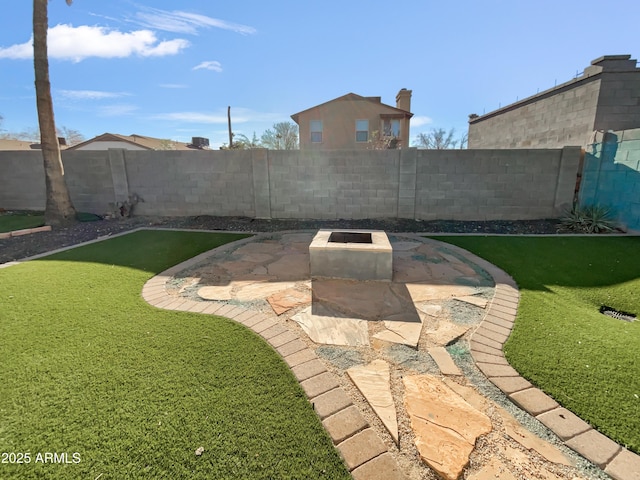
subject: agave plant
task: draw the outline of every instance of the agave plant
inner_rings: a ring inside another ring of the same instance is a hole
[[[565,216],[560,219],[562,228],[566,230],[584,233],[606,233],[616,230],[616,226],[615,217],[612,210],[608,207],[597,205],[579,206],[575,205],[572,209],[565,214]]]

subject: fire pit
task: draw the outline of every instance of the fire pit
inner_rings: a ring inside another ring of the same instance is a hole
[[[319,230],[309,247],[311,277],[320,277],[344,278],[360,280],[392,280],[393,271],[392,262],[392,248],[385,231],[342,230],[338,231]]]

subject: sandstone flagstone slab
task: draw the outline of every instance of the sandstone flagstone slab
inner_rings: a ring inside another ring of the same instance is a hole
[[[461,296],[472,295],[475,291],[474,287],[459,285],[424,283],[407,283],[406,287],[414,303],[419,302],[438,300],[445,300]]]
[[[440,320],[435,329],[426,328],[426,334],[428,339],[437,345],[442,346],[447,346],[462,336],[468,331],[470,327],[456,324],[452,322]]]
[[[283,256],[275,262],[270,263],[266,266],[269,274],[277,277],[282,280],[293,279],[302,280],[310,276],[309,258],[309,254],[288,254]]]
[[[235,294],[236,299],[242,301],[249,301],[257,299],[265,299],[274,294],[291,288],[296,284],[292,282],[277,282],[273,281],[271,282],[262,281],[258,282],[247,284],[238,288]]]
[[[527,449],[533,450],[546,459],[551,462],[570,466],[571,462],[567,458],[561,451],[549,443],[536,436],[520,424],[511,414],[501,407],[497,407],[497,411],[502,419],[505,430],[508,436]]]
[[[268,297],[267,300],[276,314],[280,315],[285,312],[304,304],[309,304],[311,301],[311,293],[308,291],[304,291],[294,288],[290,288],[276,293]]]
[[[390,375],[389,364],[383,360],[377,359],[368,365],[352,367],[347,370],[348,375],[365,398],[397,444],[399,439],[396,408],[390,387]]]
[[[341,313],[321,305],[317,305],[308,307],[292,317],[292,320],[296,321],[307,334],[311,340],[317,343],[324,344],[355,346],[369,345],[368,330],[367,321],[360,319],[345,317]]]
[[[469,462],[469,456],[473,450],[477,438],[490,432],[492,428],[491,421],[487,416],[470,405],[438,379],[428,375],[404,376],[405,397],[404,402],[415,436],[415,443],[422,459],[441,476],[448,480],[457,480],[465,467]]]
[[[408,292],[404,286],[385,281],[361,281],[337,279],[328,279],[324,280],[314,280],[312,284],[313,296],[314,301],[343,312],[353,317],[369,320],[380,320],[395,315],[415,311]]]
[[[384,321],[384,325],[385,329],[375,334],[373,338],[389,342],[403,344],[415,348],[417,347],[422,329],[422,322],[392,321]]]
[[[201,287],[197,292],[200,297],[206,300],[221,300],[219,301],[231,300],[233,297],[232,291],[235,285],[231,284],[230,285],[210,286]]]
[[[471,295],[465,295],[467,296],[454,297],[454,299],[463,302],[485,309],[488,303],[488,299],[482,297]]]

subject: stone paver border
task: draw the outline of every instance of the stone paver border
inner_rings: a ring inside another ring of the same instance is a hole
[[[640,456],[619,445],[561,406],[557,402],[523,378],[508,363],[501,349],[512,331],[518,307],[520,294],[516,283],[507,273],[483,259],[463,249],[450,245],[446,246],[483,268],[493,277],[496,284],[494,298],[488,306],[485,317],[470,338],[470,351],[476,365],[480,371],[514,403],[537,419],[558,436],[565,445],[599,467],[616,480],[640,480]]]
[[[206,304],[189,300],[177,301],[167,295],[165,285],[173,275],[209,257],[218,249],[228,248],[228,243],[172,267],[149,280],[143,287],[142,296],[149,304],[160,308],[223,316],[239,322],[258,333],[282,356],[304,388],[312,405],[341,455],[355,480],[407,480],[395,460],[334,377],[297,334],[260,313],[229,304]],[[596,465],[616,480],[640,480],[640,456],[619,445],[561,406],[518,374],[506,361],[502,348],[512,330],[518,307],[520,294],[516,283],[507,273],[483,259],[461,248],[448,244],[448,248],[481,267],[493,277],[495,284],[495,293],[483,320],[472,335],[470,341],[470,352],[478,369],[512,401],[537,419],[553,432],[569,447]],[[254,232],[238,232],[142,227],[0,265],[3,268],[70,249],[142,230],[176,230],[247,234],[252,236],[232,243],[236,245],[253,241],[267,235]],[[420,238],[440,236],[432,233],[395,233],[395,235]]]

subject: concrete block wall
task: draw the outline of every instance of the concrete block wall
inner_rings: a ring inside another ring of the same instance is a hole
[[[399,150],[366,151],[352,150],[333,150],[321,151],[298,150],[294,151],[269,152],[269,181],[271,196],[271,215],[275,218],[318,218],[323,219],[396,217],[398,208],[398,182]]]
[[[590,136],[597,130],[626,130],[640,127],[640,69],[630,55],[609,55],[593,60],[580,76],[562,84],[469,121],[468,143],[469,149],[486,148],[559,148],[569,145],[584,146],[593,142]]]
[[[470,122],[468,136],[469,149],[488,148],[560,148],[567,145],[584,146],[588,140],[588,134],[592,132],[597,111],[601,80],[597,78],[588,78],[578,81],[573,81],[490,113]]]
[[[278,218],[358,219],[368,218],[461,219],[467,220],[548,218],[558,216],[560,209],[572,201],[580,155],[580,148],[568,147],[564,149],[474,150],[418,150],[414,148],[397,150],[269,151],[265,150],[184,152],[178,151],[128,151],[124,150],[63,152],[63,158],[72,199],[78,210],[101,214],[111,211],[110,204],[135,194],[144,200],[135,207],[134,213],[140,215],[179,216],[203,215]],[[44,178],[40,152],[0,152],[0,209],[44,209]]]
[[[415,218],[427,220],[444,219],[469,220],[505,220],[551,218],[558,217],[564,209],[571,205],[581,149],[574,147],[561,150],[528,149],[516,151],[500,150],[418,150]]]
[[[135,207],[135,212],[140,215],[181,216],[203,215],[226,216],[254,216],[255,210],[253,191],[252,164],[252,150],[223,152],[205,151],[190,152],[180,151],[126,151],[126,169],[130,194],[136,194],[144,200]]]

